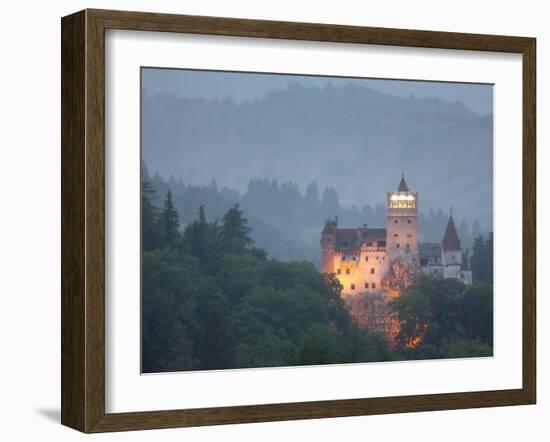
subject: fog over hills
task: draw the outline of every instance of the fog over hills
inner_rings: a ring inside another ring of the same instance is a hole
[[[470,222],[478,218],[484,230],[492,230],[492,146],[493,140],[492,115],[482,116],[458,103],[438,99],[393,96],[355,83],[341,86],[309,86],[299,83],[289,83],[286,88],[272,90],[263,97],[247,101],[235,102],[230,99],[207,99],[181,96],[167,93],[142,96],[142,146],[143,158],[151,173],[157,172],[166,179],[171,176],[193,185],[208,185],[214,178],[220,186],[226,186],[244,194],[251,179],[275,179],[281,182],[295,182],[303,193],[310,182],[317,182],[321,191],[326,185],[336,189],[342,206],[385,204],[386,191],[395,190],[403,169],[410,188],[420,193],[419,202],[421,210],[453,207],[454,213]]]

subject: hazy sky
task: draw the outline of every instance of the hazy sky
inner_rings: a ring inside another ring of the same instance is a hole
[[[343,206],[383,203],[387,191],[396,187],[403,169],[414,190],[421,192],[423,210],[453,207],[464,217],[478,218],[488,226],[492,224],[493,137],[492,130],[493,85],[482,84],[303,76],[292,75],[143,68],[142,73],[142,156],[151,173],[158,172],[166,178],[172,175],[190,184],[205,185],[216,179],[219,184],[245,193],[250,179],[262,178],[296,182],[302,191],[311,182],[316,181],[322,190],[326,185],[336,188]]]
[[[278,75],[268,74],[242,75],[242,73],[172,69],[144,68],[142,72],[142,86],[145,93],[152,95],[167,93],[189,98],[225,99],[230,97],[237,103],[264,97],[269,90],[285,88],[288,83],[296,82],[308,87],[314,86],[323,87],[328,83],[336,87],[351,84],[355,84],[371,88],[392,95],[406,97],[413,95],[417,97],[432,97],[452,102],[460,101],[467,108],[483,115],[492,113],[492,87],[484,84],[394,80],[340,78],[330,77],[320,77],[297,75]]]

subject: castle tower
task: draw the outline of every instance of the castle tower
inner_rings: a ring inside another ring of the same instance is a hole
[[[334,258],[336,246],[336,238],[337,220],[337,216],[334,220],[330,219],[326,221],[321,236],[322,262],[322,273],[334,273]]]
[[[418,193],[410,191],[408,187],[403,174],[396,191],[387,193],[387,242],[386,240],[387,253],[390,261],[400,257],[408,257],[412,258],[414,263],[418,263],[418,250],[417,246],[418,240]]]
[[[445,265],[450,266],[462,266],[462,251],[460,241],[456,229],[451,208],[451,211],[444,235],[442,242],[443,258]]]

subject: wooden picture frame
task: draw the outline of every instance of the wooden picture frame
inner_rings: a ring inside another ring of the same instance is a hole
[[[528,404],[536,403],[536,158],[535,144],[536,124],[536,41],[532,38],[302,23],[99,10],[86,10],[62,18],[62,341],[62,424],[84,432],[97,432],[333,417]],[[516,53],[522,55],[523,77],[523,384],[520,389],[290,403],[109,414],[105,412],[105,91],[105,29],[152,31],[297,40]]]

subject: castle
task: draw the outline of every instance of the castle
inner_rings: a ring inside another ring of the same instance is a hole
[[[338,218],[327,220],[321,234],[322,262],[322,273],[335,274],[342,287],[342,297],[347,298],[357,295],[386,293],[395,296],[421,273],[436,277],[457,279],[466,284],[472,284],[472,274],[469,266],[467,254],[463,253],[451,210],[448,222],[441,243],[419,242],[418,215],[419,196],[417,192],[410,191],[403,174],[396,191],[387,193],[387,218],[386,227],[371,227],[365,224],[355,228],[342,228],[338,226]]]

